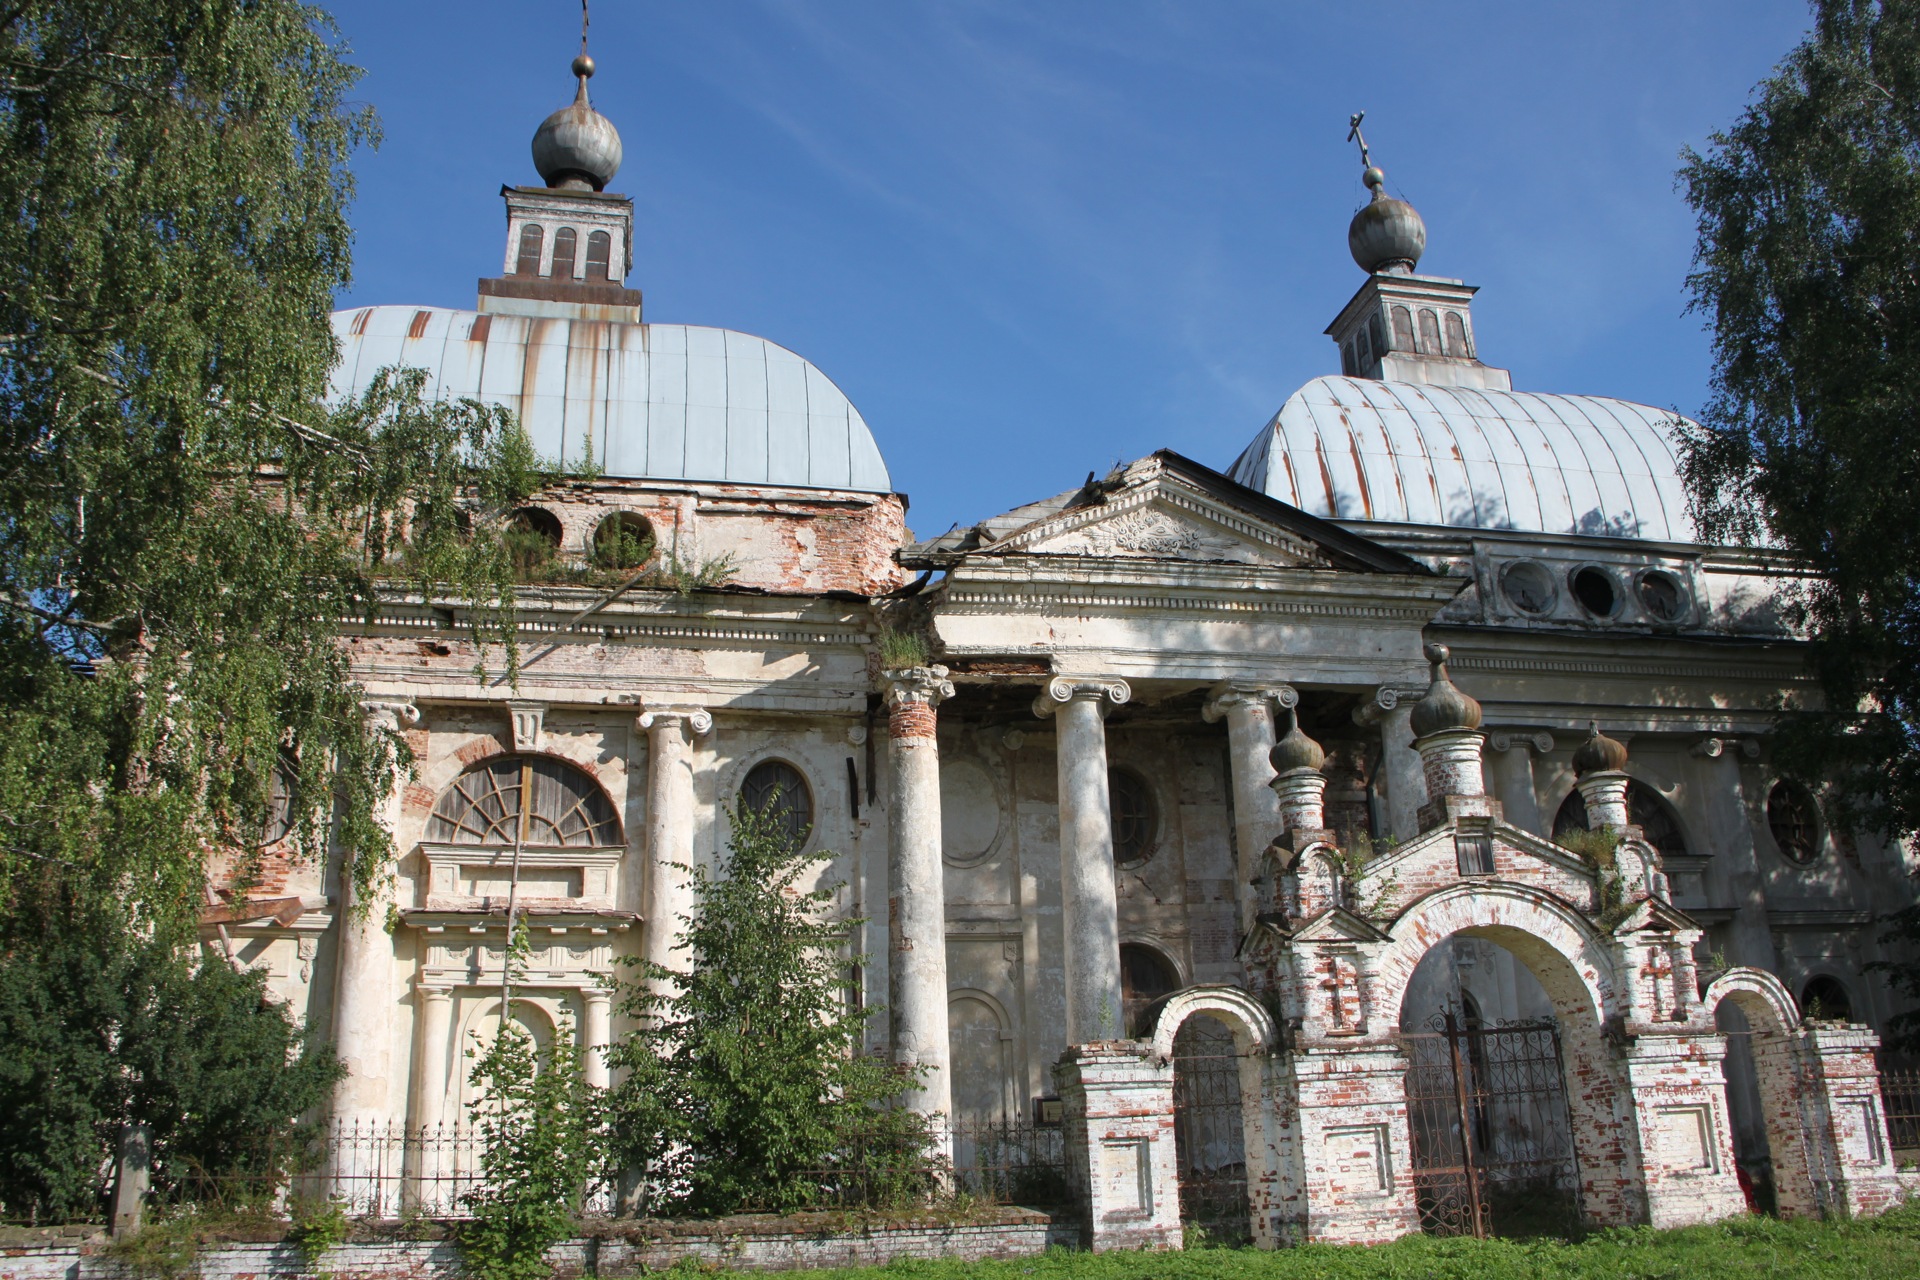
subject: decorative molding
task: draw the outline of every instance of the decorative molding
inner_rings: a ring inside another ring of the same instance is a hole
[[[1226,560],[1224,555],[1204,555],[1207,550],[1233,550],[1236,538],[1250,551],[1276,552],[1295,562],[1291,567],[1327,567],[1330,563],[1322,549],[1307,541],[1246,518],[1204,499],[1200,494],[1168,482],[1163,468],[1138,479],[1133,490],[1097,506],[1062,513],[1040,520],[983,549],[989,554],[1002,551],[1032,552],[1042,543],[1057,540],[1080,544],[1061,547],[1052,553],[1103,556],[1125,555]],[[1232,536],[1224,539],[1193,523],[1193,518],[1216,526]],[[1149,510],[1157,505],[1171,510]]]
[[[513,746],[516,752],[533,752],[540,748],[546,703],[526,700],[513,700],[508,702]]]
[[[1059,707],[1075,700],[1094,701],[1103,716],[1113,707],[1125,704],[1131,699],[1131,687],[1125,680],[1115,677],[1085,676],[1056,676],[1047,683],[1033,705],[1035,715],[1042,718],[1051,717]]]

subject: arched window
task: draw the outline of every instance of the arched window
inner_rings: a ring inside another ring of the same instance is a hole
[[[574,278],[577,234],[573,228],[562,228],[555,235],[550,276],[556,280],[570,280]]]
[[[1819,829],[1817,811],[1813,800],[1803,789],[1784,779],[1776,782],[1770,791],[1767,802],[1767,820],[1769,829],[1782,855],[1794,862],[1803,865],[1812,861],[1819,850]]]
[[[1467,337],[1464,321],[1458,312],[1448,312],[1445,318],[1446,340],[1446,354],[1453,357],[1470,358],[1472,353]]]
[[[1432,309],[1422,309],[1419,314],[1420,349],[1423,353],[1436,356],[1443,354],[1438,318]]]
[[[1109,769],[1110,823],[1114,861],[1121,866],[1143,861],[1152,854],[1157,826],[1157,808],[1151,786],[1142,776],[1128,769]]]
[[[1404,306],[1395,306],[1392,310],[1392,322],[1395,350],[1411,352],[1416,350],[1413,321],[1409,309]]]
[[[1812,979],[1803,988],[1800,999],[1801,1010],[1804,1017],[1825,1020],[1852,1021],[1851,999],[1845,987],[1837,979],[1823,974]]]
[[[1370,317],[1367,330],[1372,346],[1373,358],[1378,359],[1384,356],[1388,349],[1386,342],[1384,326],[1380,315],[1376,312]]]
[[[604,231],[594,231],[588,237],[586,274],[589,281],[600,280],[610,281],[614,279],[611,264],[611,238],[609,233]]]
[[[609,847],[621,844],[618,822],[611,803],[594,780],[578,767],[555,759],[536,756],[506,756],[486,761],[465,771],[437,801],[424,838],[431,843],[501,847]]]
[[[1138,1025],[1141,1012],[1145,1007],[1180,987],[1178,973],[1172,963],[1153,947],[1135,943],[1120,945],[1120,953],[1123,1007],[1129,1035],[1139,1035],[1143,1029]]]
[[[539,274],[544,238],[543,229],[534,223],[523,226],[519,242],[518,253],[514,273],[518,275],[535,276]]]
[[[1663,855],[1683,855],[1687,852],[1685,840],[1677,821],[1664,801],[1647,784],[1631,779],[1628,784],[1629,821],[1642,829],[1644,838]],[[1571,830],[1587,829],[1588,823],[1585,802],[1577,788],[1567,797],[1555,817],[1553,829],[1556,836]]]
[[[747,775],[740,789],[740,804],[743,809],[771,819],[777,830],[788,838],[795,848],[803,845],[811,833],[814,821],[814,805],[810,790],[802,774],[793,766],[783,761],[769,760],[756,765]]]

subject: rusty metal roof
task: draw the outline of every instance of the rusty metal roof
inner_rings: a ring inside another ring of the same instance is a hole
[[[1230,478],[1318,516],[1346,519],[1695,541],[1669,431],[1676,415],[1652,407],[1604,397],[1506,392],[1331,376],[1314,379],[1295,393],[1233,464]]]
[[[407,306],[379,306],[336,312],[332,321],[342,354],[331,384],[335,397],[359,393],[382,367],[403,365],[427,370],[430,395],[473,398],[515,409],[542,455],[574,461],[590,452],[608,476],[891,492],[891,478],[862,415],[827,377],[802,357],[760,337],[709,327],[550,318]]]

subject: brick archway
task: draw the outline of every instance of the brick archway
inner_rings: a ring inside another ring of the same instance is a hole
[[[1772,1172],[1776,1211],[1783,1217],[1817,1216],[1826,1210],[1831,1173],[1823,1154],[1808,1137],[1815,1124],[1807,1109],[1815,1102],[1801,1033],[1802,1021],[1796,1000],[1775,975],[1759,969],[1742,967],[1725,972],[1707,987],[1702,1000],[1701,1019],[1706,1026],[1717,1026],[1716,1017],[1723,1003],[1741,1011],[1752,1029],[1749,1044]]]
[[[1598,1225],[1623,1225],[1645,1220],[1646,1197],[1639,1138],[1626,1075],[1603,1030],[1620,1011],[1621,991],[1610,941],[1584,915],[1552,895],[1517,883],[1478,882],[1447,887],[1411,905],[1388,930],[1388,944],[1377,956],[1369,985],[1369,1019],[1395,1028],[1415,969],[1434,947],[1450,937],[1467,936],[1494,942],[1512,954],[1538,981],[1552,1003],[1558,1025],[1583,1216]]]

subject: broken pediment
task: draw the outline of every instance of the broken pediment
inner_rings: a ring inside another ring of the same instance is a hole
[[[1650,897],[1639,901],[1619,924],[1612,931],[1616,937],[1626,937],[1637,933],[1696,934],[1702,933],[1702,926],[1685,913],[1662,899]]]
[[[1388,935],[1364,917],[1344,907],[1334,907],[1307,921],[1293,931],[1290,940],[1295,943],[1320,943],[1337,942],[1370,943],[1387,941]]]
[[[1329,568],[1332,563],[1316,546],[1286,531],[1263,525],[1210,500],[1207,496],[1164,479],[1102,504],[1065,511],[1015,533],[994,550],[1027,554],[1248,564],[1279,567]]]

